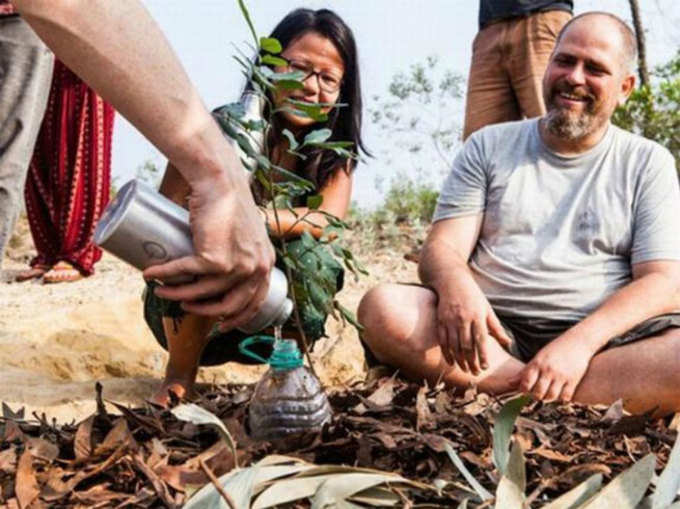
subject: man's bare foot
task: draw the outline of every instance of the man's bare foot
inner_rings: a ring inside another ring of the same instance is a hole
[[[193,381],[190,381],[165,378],[162,382],[160,387],[154,392],[150,399],[151,402],[157,405],[167,408],[169,405],[171,397],[170,394],[171,393],[180,400],[188,398],[193,396]]]
[[[36,265],[20,272],[15,276],[15,282],[22,282],[34,279],[43,277],[44,274],[49,271],[51,267],[44,265]]]

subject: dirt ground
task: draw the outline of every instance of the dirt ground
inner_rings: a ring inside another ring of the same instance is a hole
[[[136,406],[149,396],[163,373],[167,353],[158,346],[144,322],[140,297],[144,285],[139,272],[106,253],[96,267],[95,275],[77,282],[45,285],[36,280],[23,283],[13,283],[15,276],[35,254],[25,220],[20,223],[7,251],[0,275],[0,400],[14,409],[24,406],[28,412],[37,411],[64,423],[90,415],[94,409],[94,385],[97,380],[104,384],[104,398]],[[341,385],[363,377],[363,353],[355,330],[329,319],[327,330],[329,337],[318,342],[313,356],[317,370],[326,386]],[[416,280],[415,264],[404,259],[402,250],[354,251],[370,273],[357,283],[349,276],[339,298],[343,305],[354,310],[365,291],[380,281],[401,281]],[[256,382],[264,368],[229,363],[222,366],[202,369],[198,379],[207,383]]]

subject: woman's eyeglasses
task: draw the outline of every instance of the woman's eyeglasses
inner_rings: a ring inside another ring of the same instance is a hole
[[[334,93],[338,91],[342,84],[342,78],[327,72],[314,70],[313,66],[308,63],[294,60],[289,60],[288,66],[288,70],[301,72],[303,75],[302,81],[306,80],[312,76],[316,76],[320,89],[327,93]]]

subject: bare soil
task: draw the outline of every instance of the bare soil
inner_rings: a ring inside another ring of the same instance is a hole
[[[149,396],[162,375],[167,354],[156,342],[143,320],[141,296],[144,284],[137,270],[105,253],[93,276],[76,282],[46,285],[37,280],[21,283],[12,282],[18,272],[26,267],[35,253],[25,219],[20,222],[6,253],[0,274],[0,400],[14,408],[25,407],[29,414],[35,410],[61,422],[77,421],[95,411],[95,381],[102,382],[104,398],[125,404],[138,405]],[[317,343],[313,356],[316,368],[326,386],[341,386],[364,377],[364,356],[356,331],[330,318],[327,327],[329,337]],[[355,310],[362,295],[379,281],[416,281],[415,264],[404,259],[405,249],[379,248],[362,251],[358,244],[354,251],[371,274],[357,282],[349,274],[339,300],[350,309]],[[258,380],[263,368],[229,363],[218,367],[200,369],[199,381],[211,383],[249,383]]]

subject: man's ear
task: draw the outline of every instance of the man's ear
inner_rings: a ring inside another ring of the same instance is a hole
[[[618,106],[623,106],[635,87],[636,82],[636,78],[635,74],[631,73],[624,78],[622,82],[618,102]]]

